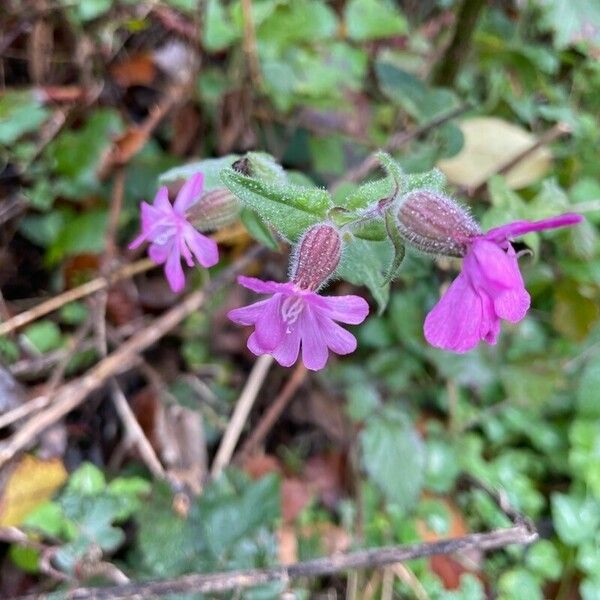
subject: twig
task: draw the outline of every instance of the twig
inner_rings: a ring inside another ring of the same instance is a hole
[[[147,327],[133,335],[116,350],[100,361],[82,377],[64,385],[58,390],[49,408],[34,417],[0,445],[0,467],[27,446],[35,437],[82,403],[90,393],[100,388],[106,380],[127,370],[139,362],[138,354],[144,351],[177,325],[187,316],[201,307],[207,296],[219,289],[230,280],[261,252],[261,248],[256,247],[225,271],[204,290],[193,292]]]
[[[530,544],[538,538],[537,532],[522,524],[513,527],[496,530],[488,533],[478,533],[450,539],[417,544],[393,546],[364,550],[265,569],[259,569],[208,574],[193,574],[172,579],[100,588],[81,588],[69,591],[69,598],[78,600],[85,599],[118,599],[129,598],[135,594],[139,594],[146,598],[181,593],[214,593],[253,587],[275,581],[287,582],[302,577],[314,577],[333,574],[348,570],[380,567],[419,558],[442,554],[452,554],[474,549],[485,551],[495,550],[513,544]],[[26,600],[33,596],[23,596],[16,600]]]
[[[251,81],[254,87],[260,87],[262,81],[260,65],[258,54],[255,27],[252,12],[252,0],[241,0],[244,36],[243,34],[243,46],[248,66]]]
[[[165,472],[152,446],[144,433],[127,400],[123,392],[114,378],[112,384],[112,396],[113,402],[126,430],[126,434],[129,438],[130,442],[136,446],[142,459],[152,474],[157,478],[165,479]]]
[[[213,462],[211,470],[211,477],[215,478],[219,476],[224,468],[229,462],[253,404],[272,363],[273,359],[271,355],[262,355],[256,361],[237,402],[233,413]]]
[[[481,193],[486,186],[490,178],[494,175],[505,175],[518,164],[541,147],[549,144],[561,137],[571,132],[570,126],[565,123],[558,123],[543,134],[530,146],[509,160],[505,163],[493,173],[488,176],[484,182],[471,189],[464,190],[470,197],[474,197]]]
[[[385,151],[392,152],[397,150],[410,141],[423,135],[462,114],[470,109],[470,105],[464,104],[446,113],[441,114],[430,121],[409,131],[396,133],[390,139],[384,148]],[[376,155],[377,151],[368,156],[356,167],[350,170],[332,186],[334,191],[339,185],[345,182],[356,182],[362,179],[378,166],[379,162]]]
[[[283,412],[299,387],[301,386],[307,374],[307,370],[302,363],[298,363],[294,371],[276,398],[261,418],[258,424],[254,429],[249,437],[245,441],[236,459],[238,462],[242,462],[255,451],[258,446],[264,439]]]
[[[0,324],[0,336],[5,335],[60,308],[64,305],[95,293],[110,286],[118,281],[129,278],[151,269],[157,266],[149,259],[142,259],[118,269],[106,277],[98,277],[80,286],[66,291],[43,302],[38,305],[15,316]]]

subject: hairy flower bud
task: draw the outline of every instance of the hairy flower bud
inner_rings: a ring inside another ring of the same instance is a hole
[[[239,217],[240,211],[240,203],[237,197],[225,188],[219,188],[214,190],[204,193],[200,199],[188,209],[186,216],[187,220],[199,231],[209,231],[216,230],[231,224]]]
[[[408,244],[426,253],[460,257],[465,255],[469,244],[480,232],[479,226],[467,211],[455,201],[437,192],[426,190],[415,190],[407,194],[401,199],[397,215],[397,222],[400,234]]]
[[[340,261],[342,246],[340,233],[332,224],[321,223],[312,227],[303,235],[296,248],[293,265],[291,271],[291,281],[302,289],[315,290],[322,286],[335,271]]]

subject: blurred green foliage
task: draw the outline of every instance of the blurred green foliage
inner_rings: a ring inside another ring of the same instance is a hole
[[[137,202],[152,197],[158,185],[186,177],[201,165],[210,187],[222,185],[219,175],[248,205],[242,220],[253,237],[272,247],[277,246],[267,224],[294,241],[307,226],[333,213],[339,220],[358,215],[368,203],[386,197],[399,177],[405,189],[445,185],[435,164],[461,150],[464,136],[452,121],[403,146],[369,182],[344,184],[331,193],[323,188],[402,128],[419,126],[467,102],[475,115],[496,116],[539,134],[558,122],[568,125],[572,133],[553,144],[553,168],[544,178],[516,191],[500,175],[489,182],[488,197],[473,199],[470,207],[485,229],[513,219],[537,219],[565,211],[581,211],[588,220],[577,228],[524,238],[535,256],[520,259],[534,309],[518,327],[505,326],[497,347],[483,346],[461,357],[427,347],[421,333],[423,319],[455,272],[455,266],[408,253],[393,285],[385,277],[396,248],[385,237],[384,223],[371,223],[349,244],[338,274],[344,280],[367,287],[380,311],[357,329],[359,353],[329,367],[320,382],[344,393],[362,477],[355,493],[332,512],[313,502],[299,516],[301,523],[342,522],[357,547],[419,541],[422,522],[440,537],[448,535],[457,514],[468,531],[508,525],[506,517],[486,494],[461,483],[463,473],[505,492],[511,504],[541,525],[543,539],[529,548],[512,548],[485,559],[461,577],[459,589],[449,590],[427,559],[409,564],[428,597],[443,600],[478,600],[492,595],[503,600],[561,597],[556,590],[576,590],[584,600],[600,598],[600,177],[598,170],[600,87],[600,7],[585,0],[532,0],[511,13],[487,5],[474,33],[473,45],[452,90],[431,86],[424,77],[441,41],[426,34],[419,19],[390,0],[253,0],[253,16],[262,81],[254,92],[273,117],[273,124],[255,125],[261,145],[287,167],[285,172],[266,154],[251,155],[259,176],[248,176],[229,168],[238,154],[185,165],[154,139],[128,164],[122,242],[135,226]],[[108,482],[100,469],[87,464],[74,471],[61,495],[29,516],[24,526],[58,541],[57,566],[69,573],[97,546],[133,578],[174,576],[190,572],[266,566],[277,563],[276,531],[280,523],[280,480],[272,474],[256,481],[233,469],[193,499],[186,518],[174,511],[172,491],[140,476],[124,475]],[[29,137],[51,116],[48,108],[33,92],[7,91],[0,100],[0,152],[25,178],[24,194],[30,210],[18,222],[19,234],[43,251],[48,271],[58,270],[70,256],[102,253],[111,187],[98,179],[98,162],[125,126],[123,116],[114,108],[94,106],[64,128],[37,157]],[[206,0],[199,40],[206,55],[192,101],[206,118],[208,130],[201,142],[203,156],[218,155],[217,117],[222,96],[239,89],[243,49],[243,13],[240,1]],[[221,369],[214,385],[215,400],[202,407],[208,443],[217,441],[234,392],[229,374],[233,367],[227,358],[211,356],[206,324],[193,323],[179,335],[186,368],[193,372],[210,364]],[[23,343],[35,353],[46,353],[66,345],[71,327],[86,318],[76,306],[62,313],[60,323],[44,319],[23,330]],[[101,38],[117,3],[106,0],[63,2],[73,30]],[[11,557],[22,569],[37,572],[38,555],[13,546]],[[0,355],[7,364],[18,360],[19,347],[12,340],[0,339]],[[190,16],[196,13],[196,2],[171,0],[166,4]],[[170,390],[183,406],[191,392],[182,380]],[[419,596],[407,582],[396,580],[395,589],[404,599]],[[343,123],[363,119],[358,130],[319,126],[336,120]],[[301,557],[313,556],[322,550],[303,537]],[[306,127],[297,115],[311,112],[324,120]],[[454,9],[453,1],[430,2],[435,12]],[[279,588],[256,590],[256,596],[277,598]],[[359,103],[368,105],[368,117],[360,117]]]

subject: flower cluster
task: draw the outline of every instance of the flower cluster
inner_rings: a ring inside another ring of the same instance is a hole
[[[459,353],[467,352],[483,341],[494,345],[499,337],[501,320],[516,323],[525,317],[530,305],[530,297],[524,286],[512,240],[528,233],[574,225],[583,220],[579,214],[569,213],[538,221],[517,221],[483,232],[468,212],[451,198],[430,190],[415,190],[401,197],[393,203],[395,227],[406,244],[429,254],[459,257],[463,259],[462,270],[427,316],[424,323],[424,337],[431,346]],[[237,281],[248,290],[271,296],[229,312],[228,317],[237,324],[255,327],[246,344],[254,355],[270,354],[283,366],[292,366],[301,354],[304,365],[311,370],[320,370],[326,365],[330,352],[341,355],[352,353],[357,347],[356,338],[339,324],[359,324],[368,316],[369,306],[363,298],[355,295],[323,296],[318,292],[335,273],[343,254],[343,236],[333,223],[325,222],[313,226],[305,232],[292,253],[289,281],[283,283],[240,276]],[[207,268],[218,262],[217,243],[199,232],[217,228],[229,223],[239,212],[238,200],[225,188],[203,193],[203,175],[198,173],[185,182],[171,206],[166,187],[161,187],[152,204],[141,204],[141,233],[129,246],[134,249],[144,242],[149,242],[148,256],[157,264],[164,264],[165,275],[174,292],[181,291],[186,283],[181,258],[191,267],[195,262]]]

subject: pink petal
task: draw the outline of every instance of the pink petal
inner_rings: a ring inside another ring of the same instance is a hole
[[[254,325],[264,310],[265,305],[271,300],[269,299],[265,299],[241,308],[233,309],[227,313],[228,318],[235,323],[242,325]]]
[[[290,332],[285,334],[281,343],[271,353],[275,359],[281,366],[288,367],[292,366],[297,361],[299,353],[301,337],[299,327],[293,327]]]
[[[530,297],[525,288],[519,268],[515,251],[509,243],[507,251],[505,251],[495,244],[484,240],[478,240],[473,245],[470,251],[465,258],[463,270],[476,288],[481,288],[493,298],[494,309],[497,316],[512,322],[518,322],[524,317],[530,305]]]
[[[369,312],[369,305],[363,298],[355,295],[347,295],[343,296],[318,296],[311,302],[321,313],[334,320],[349,324],[359,324],[365,319]]]
[[[328,351],[327,344],[324,339],[318,321],[309,306],[303,312],[300,318],[299,325],[301,330],[302,344],[302,355],[304,364],[308,370],[321,370],[325,365],[328,358]]]
[[[142,233],[134,239],[128,246],[129,249],[132,250],[138,247],[147,240],[146,235]]]
[[[165,263],[171,251],[172,244],[151,244],[148,249],[148,254],[152,261],[156,264],[161,264]]]
[[[260,344],[257,339],[256,333],[254,331],[249,337],[247,343],[248,348],[254,355],[259,356],[265,354],[269,354],[270,350],[263,348]]]
[[[184,229],[184,238],[187,245],[193,253],[199,264],[206,268],[214,266],[219,261],[218,247],[215,241],[203,235],[194,229],[191,225],[187,224]]]
[[[180,292],[185,287],[185,278],[181,264],[181,259],[178,246],[174,244],[169,253],[165,265],[165,274],[171,288],[176,293]]]
[[[286,330],[286,325],[281,315],[281,304],[282,298],[281,294],[276,294],[273,298],[269,299],[265,304],[255,323],[255,331],[256,339],[260,346],[271,353],[282,341]]]
[[[336,323],[331,319],[327,317],[317,315],[318,322],[323,336],[329,349],[337,354],[342,355],[350,354],[356,350],[357,345],[357,341],[354,335],[349,332]]]
[[[293,284],[289,283],[282,283],[271,281],[263,281],[259,279],[240,275],[237,278],[238,283],[244,287],[258,293],[267,294],[271,294],[280,292],[285,293],[292,293],[294,289]]]
[[[164,213],[172,213],[173,209],[170,203],[168,195],[168,190],[166,186],[162,186],[158,191],[154,199],[153,204],[153,208]]]
[[[453,282],[443,296],[426,317],[424,325],[424,332],[426,340],[433,346],[461,353],[467,352],[476,346],[482,338],[483,331],[488,328],[493,321],[494,315],[489,313],[489,308],[484,312],[480,296],[473,288],[465,274],[461,273]]]
[[[186,181],[178,193],[174,205],[174,211],[182,216],[190,206],[198,200],[202,192],[204,180],[204,175],[200,171]]]
[[[574,225],[579,223],[583,220],[583,216],[575,213],[567,213],[538,221],[528,221],[524,220],[511,223],[492,229],[485,234],[484,238],[490,241],[501,242],[511,238],[524,235],[528,233]]]

